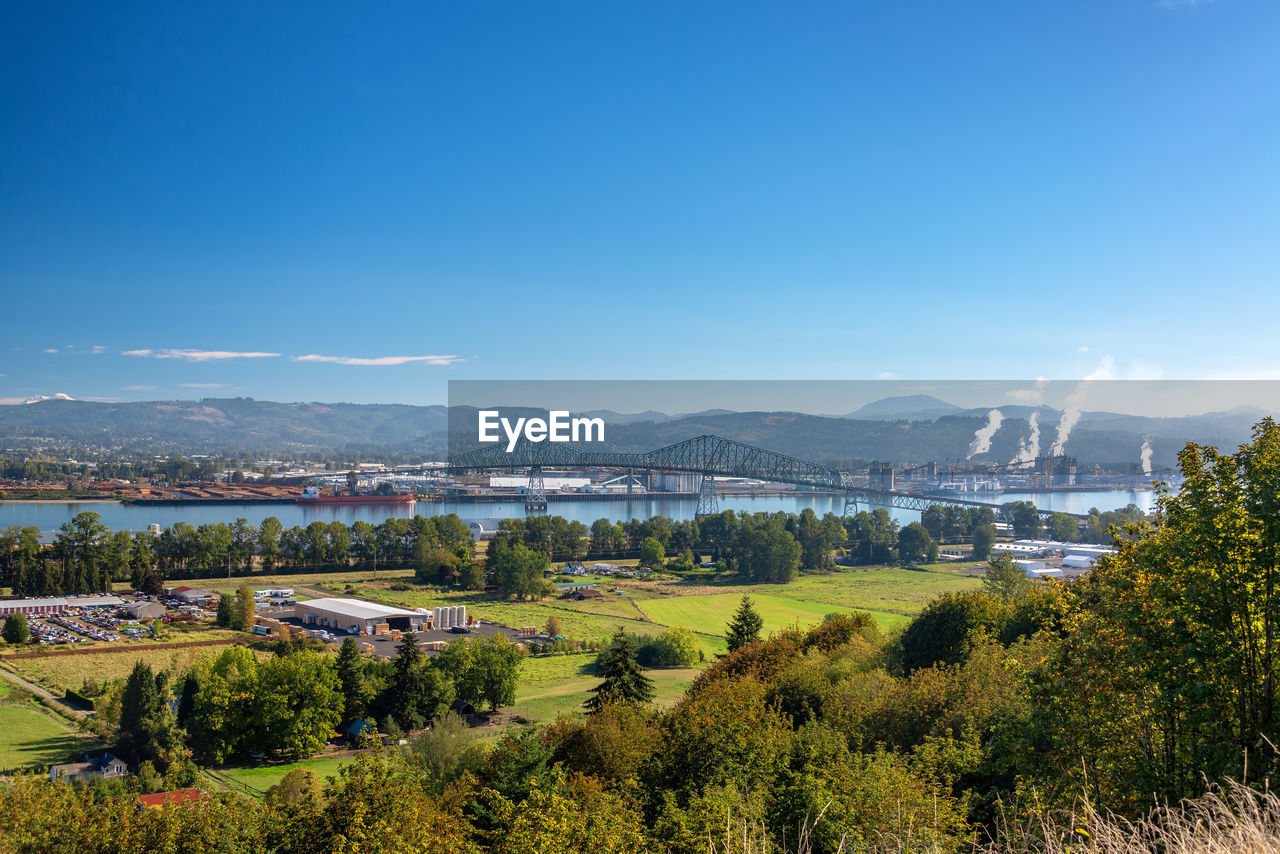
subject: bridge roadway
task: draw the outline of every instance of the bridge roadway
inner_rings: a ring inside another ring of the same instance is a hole
[[[487,470],[528,470],[539,484],[543,469],[602,468],[701,474],[704,478],[702,500],[715,501],[714,476],[738,477],[813,487],[843,493],[846,497],[846,506],[857,503],[920,511],[932,504],[950,504],[974,507],[994,507],[991,503],[948,496],[928,496],[915,493],[880,489],[857,483],[857,471],[840,470],[713,435],[704,435],[651,451],[638,453],[587,451],[567,443],[531,442],[521,439],[509,453],[502,444],[489,445],[453,455],[447,467],[431,469],[432,473],[456,475]],[[1039,516],[1048,517],[1052,511],[1037,509]],[[1066,514],[1085,519],[1082,514]]]

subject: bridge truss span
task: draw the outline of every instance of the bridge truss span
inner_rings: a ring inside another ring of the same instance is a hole
[[[501,444],[488,445],[453,455],[445,472],[455,475],[497,470],[528,470],[540,483],[542,470],[568,468],[643,469],[661,472],[700,474],[711,486],[702,490],[699,503],[699,516],[713,513],[718,505],[713,479],[718,476],[751,479],[809,487],[845,494],[847,508],[861,504],[920,511],[932,504],[948,504],[977,507],[999,507],[986,502],[870,488],[859,482],[855,472],[837,470],[812,462],[712,435],[702,435],[651,451],[636,453],[599,451],[587,451],[568,443],[532,442],[522,439],[509,451]],[[1038,510],[1041,516],[1050,516],[1050,511]]]

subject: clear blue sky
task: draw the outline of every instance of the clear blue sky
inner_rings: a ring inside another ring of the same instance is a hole
[[[1280,49],[1280,4],[1272,0],[1016,0],[853,3],[47,3],[6,3],[0,47],[0,399],[56,393],[121,400],[236,395],[282,400],[444,402],[447,379],[1084,377],[1109,360],[1112,377],[1280,377]],[[385,361],[390,357],[453,357],[393,364],[346,364],[303,356]]]

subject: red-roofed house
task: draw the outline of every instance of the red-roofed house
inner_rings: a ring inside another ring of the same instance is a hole
[[[139,809],[155,808],[175,804],[191,803],[204,800],[206,795],[202,790],[194,788],[185,788],[176,790],[140,796],[135,800]]]

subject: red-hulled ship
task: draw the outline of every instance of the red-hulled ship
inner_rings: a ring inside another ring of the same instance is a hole
[[[412,505],[416,503],[416,497],[413,493],[399,494],[349,494],[323,495],[316,487],[307,487],[297,499],[297,503],[301,505],[340,504]]]

